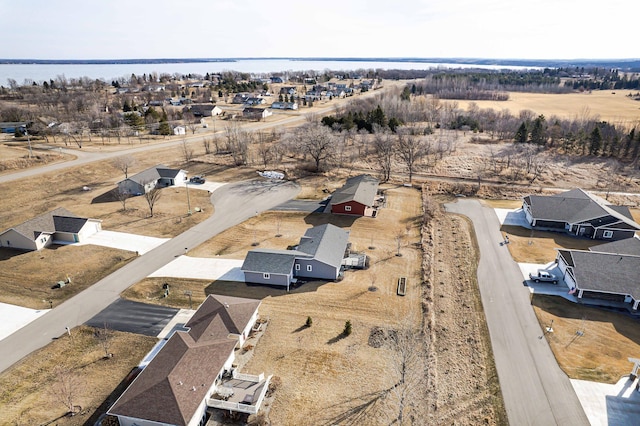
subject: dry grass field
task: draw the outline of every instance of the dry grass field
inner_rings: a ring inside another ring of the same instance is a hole
[[[632,364],[626,358],[637,357],[640,352],[640,329],[638,321],[628,316],[600,309],[574,304],[560,297],[533,295],[532,305],[541,325],[546,326],[553,322],[553,333],[547,333],[546,337],[561,368],[570,378],[608,383],[615,383],[624,375],[631,373]],[[580,337],[578,331],[583,333]]]
[[[109,340],[108,352],[114,355],[110,358],[105,358],[106,353],[101,341],[95,337],[93,327],[79,327],[71,330],[71,336],[64,335],[39,351],[33,353],[8,370],[0,374],[0,425],[46,425],[53,424],[61,426],[92,425],[97,419],[93,414],[106,409],[115,400],[109,400],[110,395],[119,395],[114,390],[122,391],[127,384],[125,378],[156,342],[154,338],[126,333],[114,332]],[[80,406],[79,413],[74,416],[64,416],[69,411],[64,402],[70,398],[73,406]]]
[[[491,108],[498,111],[507,110],[516,115],[522,110],[530,110],[537,114],[543,114],[548,118],[553,115],[568,119],[593,117],[597,116],[603,120],[615,123],[623,123],[636,124],[640,119],[640,103],[627,96],[630,93],[634,93],[638,91],[625,90],[607,91],[597,91],[580,93],[554,94],[509,92],[509,101],[472,101],[481,108]],[[471,101],[456,101],[461,108],[466,109]]]

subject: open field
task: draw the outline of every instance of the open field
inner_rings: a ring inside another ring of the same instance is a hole
[[[509,100],[505,101],[456,101],[461,108],[466,109],[471,102],[475,103],[481,108],[490,108],[500,111],[505,109],[516,115],[522,110],[530,110],[537,114],[543,114],[548,118],[554,115],[564,119],[583,118],[598,116],[602,120],[616,123],[620,122],[634,124],[640,120],[640,103],[627,96],[630,93],[637,93],[637,91],[627,90],[598,90],[598,91],[579,93],[555,94],[509,92]]]
[[[572,303],[560,297],[533,294],[532,305],[542,327],[546,327],[553,321],[553,333],[547,333],[546,337],[561,368],[570,378],[610,383],[615,383],[624,375],[629,375],[633,365],[627,361],[627,357],[637,357],[640,352],[640,327],[638,321],[626,315]],[[583,333],[580,337],[578,331]]]
[[[105,350],[101,341],[95,337],[93,327],[79,327],[71,330],[71,336],[64,335],[39,351],[33,353],[0,375],[0,406],[2,410],[0,425],[43,425],[52,423],[61,426],[70,426],[92,424],[97,420],[93,413],[106,410],[107,406],[106,402],[112,393],[117,396],[116,388],[121,392],[128,383],[124,382],[125,378],[157,341],[155,338],[127,333],[114,332],[109,340],[108,352],[114,355],[110,358],[105,358]],[[63,401],[71,396],[72,405],[81,407],[79,413],[72,417],[64,415],[69,411]],[[115,401],[110,398],[109,405]]]

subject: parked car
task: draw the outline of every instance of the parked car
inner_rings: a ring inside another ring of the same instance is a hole
[[[558,279],[555,275],[550,273],[550,272],[543,270],[538,270],[537,273],[530,273],[529,275],[530,279],[536,282],[552,282],[553,284],[557,284],[558,280]]]
[[[190,178],[190,182],[193,183],[201,184],[205,182],[205,178],[202,176],[197,175]]]

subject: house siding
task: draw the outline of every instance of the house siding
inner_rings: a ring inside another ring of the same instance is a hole
[[[635,234],[635,231],[631,230],[606,229],[597,229],[593,238],[598,239],[615,241],[624,239],[633,238]],[[612,237],[608,238],[604,237],[604,231],[612,231],[613,233]]]
[[[256,272],[244,271],[245,277],[245,282],[250,283],[263,284],[270,285],[287,286],[290,284],[292,276],[290,275],[278,274],[270,273],[270,279],[265,279],[262,272]]]
[[[12,229],[11,229],[3,233],[0,237],[0,247],[6,247],[15,249],[32,250],[38,250],[43,247],[48,243],[48,234],[40,237],[47,237],[47,242],[38,244]]]
[[[331,280],[336,280],[338,277],[339,270],[331,266],[313,259],[296,259],[295,264],[301,265],[298,271],[294,265],[295,276],[307,278]],[[311,265],[313,271],[307,271],[307,266]]]
[[[332,214],[338,214],[353,215],[364,216],[366,211],[366,206],[362,204],[355,201],[351,201],[343,203],[337,204],[332,205],[331,210]],[[351,207],[351,211],[347,211],[344,207],[349,206]]]

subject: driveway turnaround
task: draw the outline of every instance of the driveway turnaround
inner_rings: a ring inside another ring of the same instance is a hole
[[[446,204],[447,211],[468,216],[473,223],[480,251],[480,259],[478,267],[478,283],[488,326],[502,393],[510,425],[590,425],[586,415],[568,378],[559,367],[538,323],[530,303],[528,288],[524,287],[520,269],[511,257],[500,233],[498,217],[493,209],[481,205],[477,200],[459,199],[456,203]]]
[[[90,244],[132,251],[140,254],[144,254],[153,249],[163,244],[169,240],[168,238],[160,238],[145,236],[134,234],[102,230],[93,235],[89,236],[85,241],[73,244],[76,245],[83,245]]]
[[[253,180],[226,185],[215,191],[210,199],[215,207],[214,214],[206,220],[134,260],[34,321],[0,341],[0,373],[33,351],[42,347],[65,332],[65,327],[73,328],[86,322],[119,298],[120,293],[192,248],[197,246],[223,231],[242,222],[295,196],[301,190],[297,184],[287,181],[259,181]]]
[[[218,280],[244,282],[244,274],[240,269],[244,260],[209,258],[198,258],[187,256],[181,256],[151,274],[150,277],[170,277],[196,279],[211,280]]]
[[[114,330],[139,334],[155,337],[161,333],[174,316],[178,313],[179,309],[156,305],[130,301],[122,299],[118,299],[85,323],[96,328],[101,328],[106,327]]]

